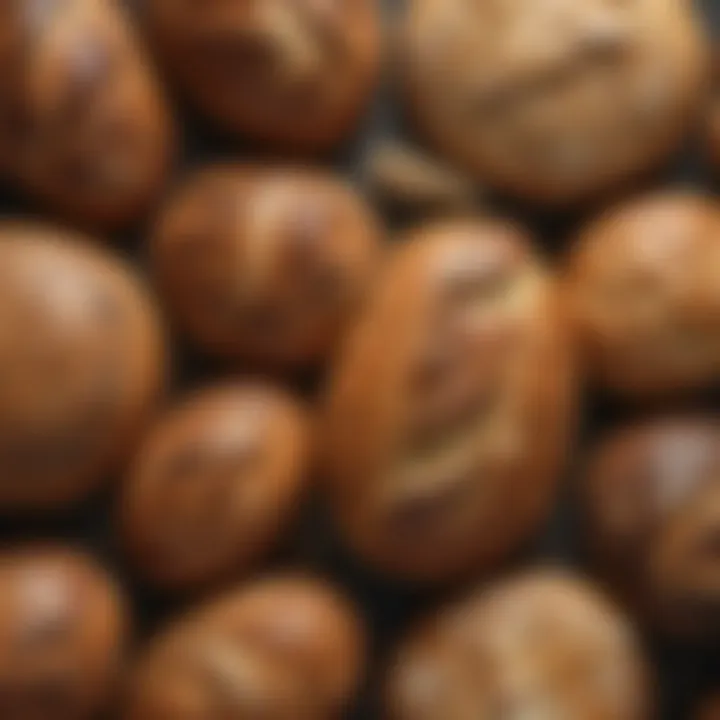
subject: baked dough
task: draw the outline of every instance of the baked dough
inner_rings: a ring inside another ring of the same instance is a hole
[[[238,381],[220,384],[192,394],[163,416],[144,440],[125,483],[119,505],[123,539],[130,558],[146,580],[167,590],[197,590],[238,578],[252,570],[271,551],[296,518],[310,478],[310,446],[309,417],[299,402],[285,392],[260,382]]]
[[[701,389],[720,378],[720,206],[714,200],[690,194],[667,191],[626,202],[607,211],[582,232],[570,254],[566,276],[566,306],[573,316],[576,341],[590,379],[598,386],[624,398],[646,400]]]
[[[112,229],[138,220],[157,197],[165,181],[173,152],[174,134],[166,105],[147,56],[121,3],[111,0],[7,0],[0,9],[0,171],[70,221],[92,229]]]
[[[23,546],[0,553],[0,683],[2,690],[0,701],[0,716],[5,720],[89,720],[110,707],[123,670],[129,625],[128,611],[116,585],[93,560],[79,552],[58,546]]]
[[[159,219],[152,241],[151,257],[158,283],[172,316],[199,348],[219,357],[268,368],[299,369],[321,364],[335,349],[339,339],[362,302],[374,275],[380,250],[380,232],[374,215],[349,186],[324,171],[282,167],[238,166],[213,166],[194,176],[173,196]]]
[[[410,0],[401,26],[399,64],[410,113],[431,143],[476,175],[479,181],[538,203],[567,204],[585,199],[658,165],[678,146],[704,95],[708,61],[708,47],[690,1],[684,0]]]
[[[526,541],[548,514],[558,486],[572,428],[574,395],[568,348],[553,281],[521,231],[508,224],[493,221],[457,220],[422,226],[397,247],[332,370],[322,433],[326,487],[337,522],[348,545],[371,565],[388,575],[421,582],[441,582],[490,568]]]
[[[153,642],[141,660],[130,691],[126,720],[197,720],[201,718],[284,720],[334,720],[343,716],[364,672],[364,640],[360,623],[349,604],[333,590],[319,581],[306,578],[284,576],[261,580],[212,601],[172,625]]]
[[[652,715],[648,671],[632,626],[616,608],[583,579],[543,569],[507,580],[445,607],[422,624],[404,641],[392,662],[388,682],[388,720],[518,720],[526,718],[544,720],[649,720]]]
[[[227,130],[272,146],[304,153],[330,149],[351,134],[379,76],[381,36],[378,0],[231,0],[217,4],[155,0],[148,1],[145,8],[150,35],[171,76],[200,110]]]
[[[720,584],[717,571],[717,538],[720,531],[720,425],[711,418],[663,418],[625,427],[608,437],[591,456],[584,490],[588,544],[599,569],[623,599],[636,609],[640,618],[666,633],[684,638],[703,640],[717,637],[720,630]]]
[[[0,223],[0,511],[52,510],[84,498],[125,461],[154,411],[165,380],[165,349],[157,312],[143,284],[122,260],[85,238],[47,225]]]

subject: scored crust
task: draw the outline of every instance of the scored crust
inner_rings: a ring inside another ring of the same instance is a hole
[[[547,514],[559,482],[573,421],[572,375],[566,338],[553,282],[521,231],[502,223],[462,220],[423,227],[410,235],[390,259],[366,307],[342,348],[330,378],[322,436],[326,485],[338,524],[350,546],[364,559],[385,573],[419,581],[441,581],[491,566],[525,541]]]
[[[674,0],[525,0],[510,3],[503,0],[411,0],[400,29],[399,71],[411,114],[427,138],[451,158],[475,174],[480,181],[529,200],[561,205],[584,200],[654,168],[677,147],[699,107],[708,77],[708,45],[690,2]]]

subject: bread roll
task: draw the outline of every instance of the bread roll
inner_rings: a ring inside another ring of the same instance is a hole
[[[241,576],[267,555],[295,518],[309,479],[310,442],[309,419],[300,404],[282,391],[260,383],[228,382],[193,394],[167,413],[143,442],[125,486],[119,509],[124,543],[133,562],[145,578],[163,588],[180,590],[200,588]]]
[[[112,228],[137,220],[155,199],[164,182],[172,154],[173,132],[165,103],[145,53],[122,6],[112,0],[8,0],[0,10],[0,167],[16,182],[70,220],[93,229]]]
[[[717,571],[717,539],[720,532],[720,425],[712,418],[663,418],[625,427],[610,436],[592,453],[584,488],[588,545],[598,567],[614,589],[650,624],[668,634],[687,639],[708,640],[720,632],[720,577]]]
[[[675,150],[699,108],[707,79],[708,45],[688,0],[624,0],[620,2],[593,0],[409,0],[400,33],[400,73],[411,114],[432,144],[491,186],[534,202],[562,205],[585,200],[655,166]]]
[[[317,581],[287,576],[261,580],[210,602],[170,627],[154,641],[140,664],[132,686],[125,718],[129,720],[195,720],[202,718],[285,720],[334,720],[343,716],[363,674],[364,641],[360,624],[351,607],[330,588]]]
[[[387,575],[422,582],[440,582],[488,569],[523,544],[547,516],[557,488],[573,418],[573,384],[566,339],[552,280],[540,260],[533,255],[527,237],[513,226],[493,221],[458,220],[424,226],[411,234],[390,259],[364,312],[342,348],[329,385],[322,437],[327,491],[338,524],[349,546],[371,565]]]
[[[371,212],[349,187],[327,173],[296,168],[240,166],[216,166],[194,175],[173,197],[159,219],[151,246],[152,263],[166,302],[178,324],[200,348],[221,358],[279,369],[303,369],[320,363],[333,351],[342,332],[360,304],[373,277],[379,253],[379,229]]]
[[[75,234],[45,225],[4,223],[0,225],[0,511],[50,510],[83,498],[123,462],[153,412],[163,386],[165,366],[164,345],[156,311],[141,282],[120,259]]]
[[[626,399],[644,401],[701,389],[720,378],[720,206],[715,201],[687,193],[663,192],[626,202],[606,212],[582,233],[567,262],[566,305],[573,315],[576,340],[591,380],[598,386]]]
[[[545,570],[506,580],[438,611],[405,640],[391,664],[388,682],[388,720],[485,720],[520,718],[567,720],[648,720],[653,716],[648,673],[633,628],[617,610],[590,585],[578,578]]]
[[[203,113],[227,130],[274,147],[299,152],[316,152],[334,147],[352,132],[378,78],[380,54],[379,3],[375,0],[354,0],[348,3],[337,0],[232,0],[222,3],[179,3],[175,0],[150,0],[145,7],[149,30],[159,54],[182,90]]]
[[[0,552],[0,716],[5,720],[90,720],[109,707],[124,663],[124,653],[129,622],[124,602],[113,582],[91,559],[76,551],[50,546],[46,547],[26,547]]]

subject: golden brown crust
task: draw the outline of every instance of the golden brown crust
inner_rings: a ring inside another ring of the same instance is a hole
[[[374,88],[379,73],[381,34],[378,3],[373,0],[233,0],[223,3],[179,3],[174,0],[153,0],[147,4],[148,24],[159,53],[186,93],[204,113],[229,130],[268,144],[299,151],[322,151],[334,147],[352,131]]]
[[[576,339],[591,378],[600,386],[624,397],[643,399],[699,389],[713,382],[720,373],[720,205],[707,198],[691,194],[663,192],[627,202],[609,210],[583,232],[570,256],[567,266],[566,303],[573,315]]]
[[[413,116],[431,142],[486,183],[533,201],[561,204],[583,200],[648,170],[666,158],[677,146],[699,107],[707,76],[707,47],[690,2],[671,0],[628,0],[620,3],[603,0],[527,0],[513,4],[500,0],[411,0],[401,28],[400,72]]]
[[[40,225],[0,224],[0,507],[6,510],[50,509],[85,497],[124,457],[153,412],[164,382],[164,344],[155,310],[140,280],[116,257],[75,234]]]
[[[134,563],[148,581],[169,589],[193,589],[223,582],[248,572],[272,549],[297,514],[309,477],[310,443],[309,420],[299,403],[279,389],[258,383],[227,383],[196,393],[167,414],[144,441],[125,486],[120,506],[120,517],[124,543]]]
[[[142,660],[132,686],[126,715],[127,720],[200,720],[211,717],[243,718],[256,717],[266,720],[333,720],[340,717],[356,690],[363,674],[364,644],[362,629],[351,607],[329,587],[318,581],[287,576],[262,580],[213,601],[171,627],[154,642]]]
[[[572,576],[548,571],[536,571],[498,584],[441,610],[407,638],[391,663],[387,687],[387,720],[490,720],[494,718],[537,717],[559,720],[582,718],[586,720],[648,720],[652,715],[648,672],[631,625],[593,587]]]
[[[702,639],[716,636],[720,629],[720,584],[718,580],[718,539],[720,531],[720,425],[713,419],[688,418],[684,419],[658,419],[627,427],[610,436],[592,455],[584,487],[585,510],[589,545],[596,563],[613,588],[637,610],[641,617],[671,634]]]
[[[128,621],[124,602],[113,583],[93,561],[74,551],[53,547],[25,547],[0,553],[0,715],[6,720],[89,720],[109,703],[123,668]]]
[[[399,247],[387,265],[375,291],[341,353],[331,379],[323,433],[327,487],[336,518],[350,546],[366,560],[385,573],[419,581],[442,581],[493,565],[527,539],[547,513],[557,487],[573,419],[573,389],[568,350],[553,283],[521,232],[503,223],[462,220],[424,226]]]
[[[11,0],[3,5],[1,21],[5,33],[0,38],[0,159],[4,155],[10,176],[69,219],[92,228],[114,227],[137,219],[156,197],[167,175],[174,135],[165,104],[147,59],[120,4],[109,0]]]
[[[212,167],[191,178],[162,213],[152,241],[152,259],[156,276],[170,309],[180,325],[201,348],[223,357],[290,369],[315,365],[330,355],[346,325],[364,297],[378,261],[380,233],[374,216],[351,188],[327,173],[303,169],[229,165]]]

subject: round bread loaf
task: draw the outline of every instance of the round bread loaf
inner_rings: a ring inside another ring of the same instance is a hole
[[[0,553],[0,714],[4,720],[90,720],[109,705],[123,669],[128,620],[124,603],[115,585],[92,560],[75,551],[49,546],[45,547],[25,547]]]
[[[270,551],[295,518],[309,479],[310,441],[309,420],[299,403],[278,389],[257,383],[228,383],[196,393],[165,415],[142,444],[120,502],[120,517],[124,543],[135,565],[150,582],[169,589],[192,589],[215,584],[245,574]]]
[[[555,497],[572,425],[574,399],[569,354],[553,282],[522,232],[507,224],[489,221],[459,220],[423,226],[397,248],[359,320],[340,352],[328,389],[322,438],[327,489],[338,525],[351,548],[382,573],[421,582],[441,582],[490,567],[523,544],[545,518]]]
[[[52,509],[83,498],[122,462],[148,421],[163,387],[165,366],[164,345],[155,309],[141,282],[120,259],[76,234],[41,225],[2,223],[0,227],[0,511]]]
[[[379,232],[374,216],[354,192],[342,182],[323,172],[289,168],[224,166],[207,169],[192,178],[171,200],[159,220],[151,247],[154,270],[172,315],[199,347],[215,355],[252,364],[288,369],[302,368],[320,363],[333,351],[341,333],[363,299],[376,268],[379,252]]]
[[[26,190],[39,197],[64,216],[86,227],[110,228],[136,220],[158,195],[170,165],[174,135],[165,103],[146,56],[120,3],[109,0],[12,0],[1,5],[0,20],[0,167]]]
[[[584,486],[587,538],[589,547],[599,569],[619,595],[635,608],[640,616],[668,634],[694,639],[708,639],[720,632],[720,583],[716,543],[720,530],[720,425],[711,419],[691,418],[661,418],[623,428],[602,442],[591,457]]]
[[[584,491],[588,545],[599,569],[619,595],[637,610],[639,616],[669,634],[694,639],[708,639],[720,632],[720,576],[718,572],[717,539],[720,534],[720,425],[710,418],[663,418],[625,427],[607,438],[591,456]]]
[[[400,71],[412,116],[432,143],[487,184],[534,202],[566,204],[587,199],[659,164],[677,147],[699,108],[707,77],[708,50],[691,2],[682,0],[410,0],[401,31]]]
[[[175,0],[149,0],[145,9],[150,32],[159,54],[185,93],[205,114],[229,131],[269,145],[302,152],[324,151],[338,144],[352,132],[377,80],[380,62],[381,36],[378,0],[232,0],[222,3],[180,3]]]
[[[360,624],[351,607],[330,588],[315,580],[291,577],[278,577],[259,581],[211,602],[169,628],[154,641],[140,664],[132,686],[125,719],[132,720],[223,718],[231,719],[260,718],[264,720],[334,720],[343,716],[363,674],[364,641]]]
[[[665,192],[630,201],[609,210],[582,233],[567,262],[566,285],[566,305],[573,316],[576,341],[591,380],[599,386],[625,398],[640,400],[700,389],[720,378],[720,205],[709,199],[689,194]]]
[[[647,669],[631,624],[584,580],[549,571],[539,571],[507,580],[440,610],[410,635],[401,646],[390,668],[387,698],[389,720],[489,720],[493,718],[539,718],[557,720],[648,720],[653,717]]]

